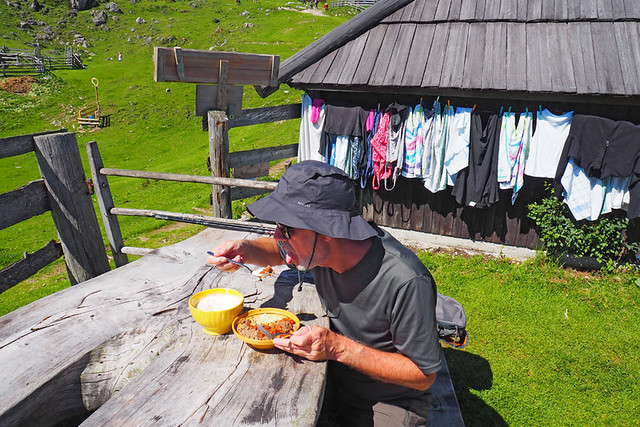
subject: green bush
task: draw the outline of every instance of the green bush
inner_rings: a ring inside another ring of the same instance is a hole
[[[611,214],[603,215],[596,221],[576,221],[571,214],[566,204],[552,194],[552,185],[546,184],[550,194],[539,203],[534,203],[528,206],[529,210],[528,215],[536,224],[537,230],[544,250],[552,257],[559,257],[563,255],[572,255],[580,257],[594,257],[598,262],[611,265],[611,262],[625,262],[640,249],[640,243],[627,241],[623,233],[627,228],[629,221],[626,217],[622,217]]]

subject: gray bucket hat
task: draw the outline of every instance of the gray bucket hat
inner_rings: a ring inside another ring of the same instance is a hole
[[[356,204],[354,184],[342,170],[328,164],[317,161],[302,161],[290,167],[282,176],[274,192],[266,197],[251,204],[247,208],[250,213],[260,219],[280,223],[287,226],[311,230],[330,237],[357,240],[364,240],[378,234],[375,230],[360,214],[356,209]]]

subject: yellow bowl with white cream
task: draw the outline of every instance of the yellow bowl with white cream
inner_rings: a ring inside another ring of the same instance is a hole
[[[189,306],[191,314],[198,324],[203,326],[204,332],[210,335],[220,335],[228,333],[231,329],[233,320],[242,312],[244,301],[244,295],[234,289],[224,288],[214,288],[195,293],[189,300]]]

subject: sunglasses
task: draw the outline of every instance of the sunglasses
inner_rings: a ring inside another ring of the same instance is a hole
[[[276,223],[276,225],[278,229],[284,237],[287,240],[291,238],[290,229],[290,227],[283,225],[279,223]]]

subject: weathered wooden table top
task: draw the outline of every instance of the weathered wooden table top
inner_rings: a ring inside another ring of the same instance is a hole
[[[303,324],[328,325],[313,285],[304,284],[299,292],[297,272],[278,267],[274,275],[261,280],[247,272],[225,273],[205,264],[206,252],[225,239],[258,237],[246,233],[208,229],[180,243],[159,249],[125,266],[37,301],[0,318],[0,425],[54,425],[60,422],[69,424],[146,426],[151,425],[313,425],[320,406],[327,364],[305,360],[276,349],[263,351],[253,349],[230,333],[220,336],[208,336],[189,314],[188,297],[201,290],[217,287],[233,287],[245,295],[245,308],[280,307],[296,313]]]

